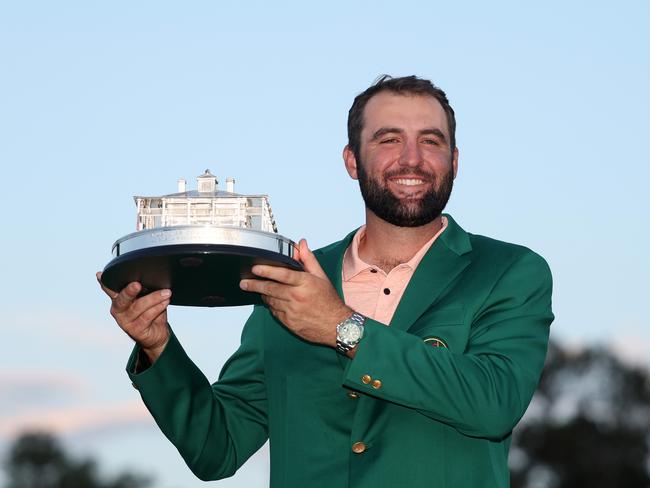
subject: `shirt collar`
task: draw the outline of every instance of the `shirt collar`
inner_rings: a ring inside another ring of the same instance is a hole
[[[360,241],[364,238],[366,230],[366,226],[362,225],[355,234],[351,243],[346,250],[343,261],[342,277],[344,281],[348,281],[357,275],[366,270],[372,269],[377,267],[367,263],[360,258],[358,253]],[[426,253],[436,240],[444,231],[448,225],[448,221],[446,217],[442,215],[441,220],[442,225],[438,232],[418,250],[418,252],[407,262],[399,266],[408,266],[414,271]]]

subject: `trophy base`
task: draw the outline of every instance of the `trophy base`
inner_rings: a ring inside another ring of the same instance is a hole
[[[240,290],[239,283],[242,278],[255,278],[251,271],[252,265],[261,264],[280,266],[296,270],[303,270],[301,264],[290,256],[260,248],[226,244],[172,244],[160,245],[133,250],[117,256],[106,265],[101,278],[102,284],[115,291],[119,291],[130,282],[140,282],[143,288],[140,295],[144,295],[160,289],[171,289],[172,293],[170,304],[175,305],[206,307],[216,307],[261,304],[260,294]]]

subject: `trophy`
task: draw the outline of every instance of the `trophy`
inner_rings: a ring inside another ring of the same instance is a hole
[[[104,267],[101,282],[110,289],[118,291],[131,282],[136,281],[142,284],[141,296],[159,289],[172,289],[171,304],[176,305],[211,307],[244,305],[261,303],[260,294],[242,291],[238,284],[242,278],[254,278],[250,268],[256,264],[274,265],[302,271],[302,266],[294,257],[295,243],[277,233],[277,228],[267,195],[242,195],[234,192],[234,178],[227,178],[225,191],[219,190],[217,178],[207,170],[197,178],[197,191],[187,191],[185,179],[178,179],[178,193],[160,196],[134,196],[137,209],[137,231],[118,239],[112,246],[113,259]]]

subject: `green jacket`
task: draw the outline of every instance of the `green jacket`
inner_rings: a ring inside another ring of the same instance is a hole
[[[374,487],[509,487],[507,460],[511,431],[525,411],[537,386],[546,353],[551,313],[551,275],[545,260],[526,248],[467,233],[449,217],[449,226],[426,253],[410,282],[389,326],[368,319],[364,336],[352,361],[329,347],[311,344],[292,334],[262,306],[256,307],[243,329],[241,346],[224,366],[218,381],[213,386],[190,360],[174,336],[154,365],[135,375],[136,347],[126,369],[160,428],[177,448],[190,468],[201,480],[229,477],[270,438],[271,487]],[[340,295],[343,254],[354,233],[315,253]]]

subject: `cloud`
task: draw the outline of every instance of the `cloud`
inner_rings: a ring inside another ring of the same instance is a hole
[[[20,413],[12,416],[0,419],[0,438],[7,440],[14,437],[24,431],[33,430],[44,430],[63,435],[72,435],[92,431],[114,430],[140,424],[149,424],[153,422],[149,413],[139,399],[130,402],[103,406],[91,405],[77,405],[73,407],[53,408],[43,409]]]
[[[7,440],[26,430],[44,430],[64,435],[79,434],[101,431],[111,431],[136,424],[151,423],[150,415],[139,398],[125,403],[116,403],[102,404],[88,394],[92,392],[91,385],[81,377],[63,372],[40,370],[5,372],[0,373],[0,440]]]
[[[0,396],[3,400],[0,404],[0,414],[6,415],[25,410],[75,401],[82,397],[87,391],[87,383],[79,377],[62,372],[47,370],[30,370],[32,371],[0,372]]]
[[[130,344],[131,340],[122,332],[109,315],[107,308],[104,313],[90,316],[84,316],[73,310],[63,309],[49,309],[45,310],[35,310],[28,314],[23,312],[5,313],[2,319],[3,328],[7,331],[22,336],[43,338],[45,336],[49,337],[58,344],[62,342],[92,346],[104,349],[108,347],[119,349],[123,349],[125,344]]]

